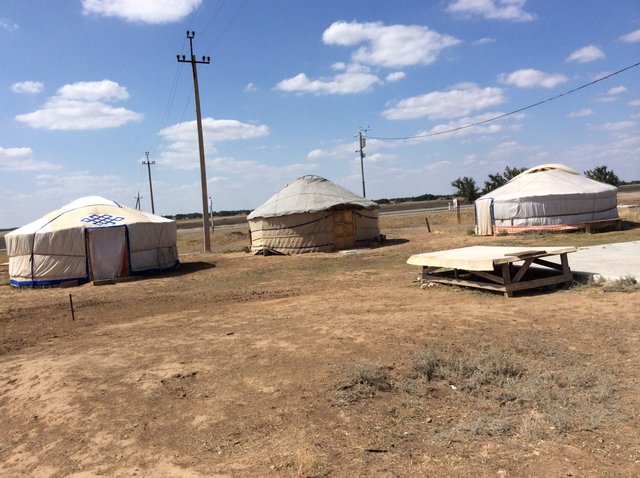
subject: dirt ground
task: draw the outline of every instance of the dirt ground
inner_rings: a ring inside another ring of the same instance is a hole
[[[448,212],[430,215],[430,234],[423,214],[382,218],[381,226],[388,239],[381,247],[345,253],[261,257],[241,252],[248,240],[246,232],[214,233],[212,254],[198,254],[200,237],[183,237],[179,244],[182,266],[172,274],[110,285],[20,290],[8,286],[5,271],[0,288],[0,476],[15,477],[109,476],[177,477],[508,476],[561,477],[640,476],[640,291],[608,292],[601,286],[576,284],[567,288],[520,293],[509,300],[498,294],[448,286],[421,287],[418,268],[405,264],[413,253],[480,244],[579,245],[640,239],[639,220],[620,231],[479,238],[469,234],[470,215],[458,226]],[[76,318],[71,320],[70,294]]]

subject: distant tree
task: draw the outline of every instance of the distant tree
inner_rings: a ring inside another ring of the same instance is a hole
[[[462,177],[454,180],[451,184],[456,190],[455,195],[463,197],[469,204],[473,203],[479,195],[479,190],[474,179],[469,177]]]
[[[526,170],[526,168],[516,168],[518,167],[511,168],[507,166],[504,172],[500,173],[493,174],[489,174],[488,180],[485,181],[484,186],[482,193],[485,194],[491,191],[500,187]]]
[[[583,173],[588,178],[597,181],[615,186],[620,185],[620,181],[618,177],[612,170],[608,170],[607,166],[603,165],[594,168],[593,170],[588,170]]]
[[[484,183],[484,187],[481,193],[485,194],[502,186],[507,182],[500,172],[495,174],[489,174],[487,179]]]

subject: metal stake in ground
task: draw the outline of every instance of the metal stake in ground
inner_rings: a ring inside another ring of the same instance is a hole
[[[72,321],[75,321],[74,307],[73,304],[72,295],[70,292],[69,297],[70,306]]]

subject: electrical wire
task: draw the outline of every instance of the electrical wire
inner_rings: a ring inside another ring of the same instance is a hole
[[[213,48],[221,39],[226,33],[231,26],[233,24],[240,13],[244,8],[248,1],[249,0],[244,0],[243,2],[230,20],[220,33],[214,40],[210,45],[209,50],[212,50]]]
[[[369,139],[386,140],[407,140],[431,137],[455,132],[495,121],[547,103],[568,95],[622,73],[633,68],[640,66],[640,61],[635,64],[628,66],[609,74],[595,80],[572,89],[551,97],[527,106],[477,122],[452,128],[448,130],[424,134],[412,136],[398,137],[384,137],[368,136]]]
[[[201,36],[205,36],[205,35],[213,23],[214,20],[218,15],[226,3],[226,0],[223,0],[220,5],[213,14],[207,23],[202,30],[201,35]]]
[[[178,63],[170,89],[167,104],[162,115],[158,132],[167,126],[168,119],[174,105],[175,99],[183,68]],[[228,23],[214,41],[210,49],[220,40],[234,22],[249,0],[244,0]],[[214,20],[226,4],[226,0],[223,0],[203,29],[202,34],[204,35],[211,26]],[[193,86],[182,110],[178,124],[181,124],[186,113],[187,107],[191,100],[193,90]],[[190,30],[196,18],[196,13],[199,9],[192,12],[188,30]],[[160,137],[157,136],[150,151],[156,150],[161,140]],[[185,37],[180,51],[184,54],[187,40]]]

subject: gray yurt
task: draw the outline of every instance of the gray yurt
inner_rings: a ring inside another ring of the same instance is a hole
[[[504,185],[475,200],[476,233],[480,235],[489,235],[502,232],[519,232],[539,230],[557,230],[583,228],[590,224],[619,220],[617,208],[617,188],[585,177],[575,170],[562,164],[546,164],[529,169],[512,179]]]
[[[287,254],[307,252],[324,252],[352,248],[359,245],[366,245],[381,238],[378,221],[379,206],[375,202],[359,196],[328,180],[318,176],[304,176],[289,184],[248,215],[251,237],[251,251],[255,253],[273,252]]]

